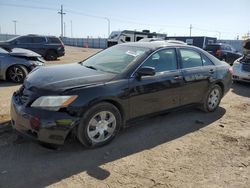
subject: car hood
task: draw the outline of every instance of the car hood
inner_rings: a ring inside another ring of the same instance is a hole
[[[14,48],[14,50],[13,48],[9,54],[12,56],[16,56],[21,57],[19,56],[24,57],[40,57],[42,56],[30,50],[19,48]]]
[[[91,69],[84,66],[78,63],[73,64],[59,65],[50,66],[46,66],[38,68],[33,71],[27,76],[24,84],[27,89],[32,87],[38,89],[53,91],[62,91],[78,87],[82,87],[91,85],[104,83],[114,78],[115,74],[108,73]]]

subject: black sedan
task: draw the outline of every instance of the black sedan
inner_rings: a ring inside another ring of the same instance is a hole
[[[163,41],[155,42],[141,42],[121,44],[104,50],[80,63],[45,67],[37,69],[29,74],[20,89],[13,94],[11,111],[12,123],[14,129],[39,141],[52,144],[63,144],[68,134],[73,132],[82,144],[88,147],[96,147],[106,144],[112,140],[123,126],[130,120],[147,115],[153,114],[188,105],[196,105],[206,112],[216,111],[222,97],[227,93],[231,85],[231,79],[232,75],[230,66],[226,63],[220,61],[208,53],[196,47]]]

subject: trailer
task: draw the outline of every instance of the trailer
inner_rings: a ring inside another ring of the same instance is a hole
[[[107,42],[107,46],[109,47],[117,44],[129,42],[136,42],[142,39],[147,38],[161,38],[165,40],[167,36],[166,34],[162,34],[154,32],[152,33],[151,34],[149,30],[137,31],[128,30],[125,30],[121,31],[113,31],[110,35]]]
[[[203,49],[207,46],[206,45],[210,44],[215,43],[217,42],[217,38],[212,37],[200,36],[190,36],[192,37],[184,36],[169,36],[165,38],[168,40],[177,40],[182,41],[188,44],[189,45],[193,45],[199,47]]]

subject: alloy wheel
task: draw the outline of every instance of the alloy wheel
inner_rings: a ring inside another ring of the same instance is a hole
[[[14,66],[16,67],[12,67],[9,71],[9,77],[12,81],[17,82],[21,82],[24,78],[25,76],[21,68]]]
[[[219,90],[218,88],[214,88],[210,93],[208,99],[208,106],[210,110],[215,110],[213,109],[217,108],[218,105],[220,101],[220,95],[221,95]]]
[[[116,120],[115,116],[112,112],[108,111],[101,111],[94,115],[90,120],[88,124],[87,131],[88,136],[91,140],[93,142],[98,143],[103,142],[110,138],[113,134],[116,128]]]

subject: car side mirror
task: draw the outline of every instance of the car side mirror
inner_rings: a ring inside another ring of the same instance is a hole
[[[141,67],[136,73],[137,77],[140,78],[144,76],[154,76],[156,72],[155,73],[155,68],[147,66],[143,66],[145,67]]]

